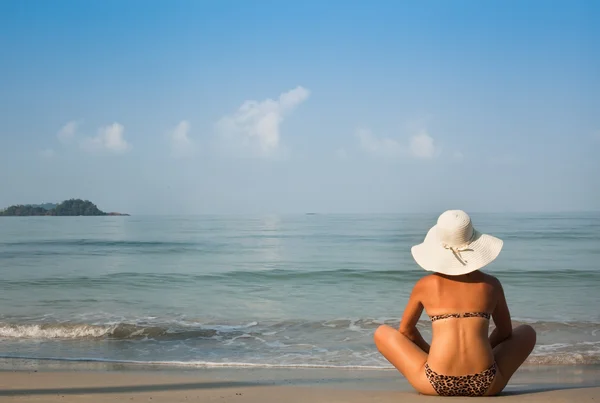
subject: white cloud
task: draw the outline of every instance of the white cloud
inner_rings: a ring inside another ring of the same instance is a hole
[[[254,155],[264,157],[274,156],[280,149],[280,126],[283,121],[295,108],[308,99],[310,95],[309,90],[300,86],[281,94],[277,100],[268,99],[261,101],[249,100],[244,102],[237,111],[221,118],[217,123],[216,127],[219,134],[231,147],[244,149]]]
[[[86,138],[81,144],[82,148],[88,151],[92,152],[105,151],[117,154],[125,153],[132,147],[124,138],[124,126],[118,123],[113,123],[113,124],[100,128],[97,135],[98,136]]]
[[[170,141],[171,149],[171,156],[174,158],[182,158],[192,156],[195,150],[195,146],[193,142],[189,137],[189,133],[191,126],[189,122],[185,120],[176,125],[173,129],[169,131],[168,136]]]
[[[72,120],[67,123],[58,131],[57,136],[60,142],[64,144],[67,144],[73,141],[78,127],[80,122]]]
[[[421,159],[431,159],[438,155],[440,151],[435,145],[434,140],[426,131],[422,131],[410,138],[408,146],[403,145],[400,141],[386,137],[380,138],[376,136],[368,129],[359,129],[356,134],[359,140],[361,148],[373,156],[378,156],[384,158],[401,158],[409,156]]]
[[[55,156],[55,151],[52,149],[48,148],[48,149],[41,150],[39,153],[40,156],[44,158],[51,158]]]
[[[405,154],[405,150],[399,142],[390,138],[376,138],[369,129],[358,129],[356,135],[358,137],[361,147],[367,152],[372,155],[387,158],[398,158]]]
[[[430,159],[434,157],[436,153],[436,150],[433,138],[425,131],[423,131],[418,134],[414,136],[410,139],[410,151],[413,156],[417,158]]]

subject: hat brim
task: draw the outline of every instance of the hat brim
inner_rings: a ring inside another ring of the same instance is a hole
[[[423,243],[416,245],[411,248],[411,253],[417,264],[427,271],[436,272],[448,275],[460,275],[469,273],[482,268],[496,259],[500,252],[503,246],[503,241],[493,236],[474,231],[473,239],[465,249],[460,251],[460,256],[458,256],[450,249],[446,249],[438,240],[436,233],[437,229],[435,225],[428,232]]]

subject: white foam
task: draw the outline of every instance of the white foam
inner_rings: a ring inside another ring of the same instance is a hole
[[[259,325],[257,324],[259,323],[255,321],[242,325],[203,325],[204,328],[221,331],[233,331],[241,329],[245,329]]]
[[[115,363],[122,364],[150,366],[184,367],[199,368],[254,368],[277,369],[313,368],[316,369],[345,369],[368,370],[376,370],[393,369],[392,366],[345,365],[311,364],[260,363],[238,362],[221,362],[199,361],[147,361],[125,360],[115,360],[96,358],[69,358],[47,357],[41,358],[25,356],[6,356],[0,355],[0,359],[14,359],[40,361],[79,362]]]
[[[104,336],[111,333],[115,328],[115,326],[78,325],[69,326],[67,325],[50,325],[30,324],[26,325],[0,324],[0,338],[35,339],[67,339],[90,338],[96,338]]]
[[[357,320],[351,320],[349,326],[348,324],[348,329],[352,331],[359,332],[363,331],[363,330],[360,326],[356,324]]]
[[[539,345],[535,347],[536,352],[537,351],[553,351],[570,347],[572,346],[571,344],[561,343],[552,343],[554,344],[543,345]]]

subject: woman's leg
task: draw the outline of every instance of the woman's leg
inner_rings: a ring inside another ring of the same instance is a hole
[[[530,354],[534,347],[536,342],[536,332],[530,325],[522,325],[513,329],[512,335],[506,340],[495,347],[493,351],[498,370],[498,374],[488,393],[494,395],[500,393],[505,387],[512,376],[527,358]]]
[[[423,394],[434,395],[437,394],[426,377],[424,366],[428,358],[427,354],[409,339],[397,330],[387,325],[382,325],[375,331],[374,338],[375,344],[382,355],[401,372],[411,385],[419,392]]]

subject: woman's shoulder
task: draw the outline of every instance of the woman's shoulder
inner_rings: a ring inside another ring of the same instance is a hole
[[[435,281],[436,281],[436,275],[435,273],[431,273],[423,276],[415,283],[415,287],[423,287]]]
[[[418,293],[419,291],[426,292],[430,291],[433,287],[436,287],[439,283],[439,277],[434,273],[423,276],[414,284],[413,290]]]
[[[490,274],[482,272],[479,272],[482,274],[484,281],[496,287],[502,287],[500,280],[496,277]]]

